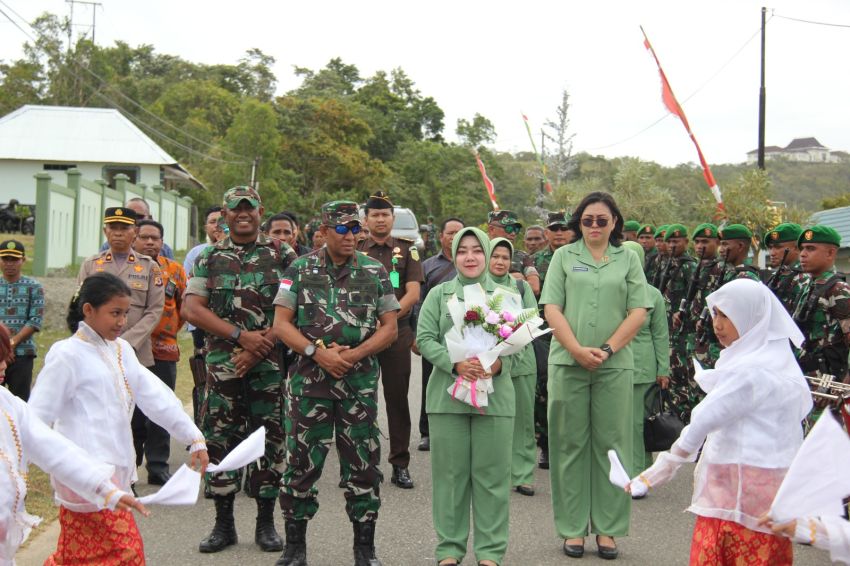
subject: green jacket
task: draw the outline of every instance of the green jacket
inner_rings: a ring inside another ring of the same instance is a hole
[[[640,330],[631,343],[635,368],[633,380],[633,384],[654,383],[659,375],[669,376],[669,334],[665,312],[665,301],[660,292],[654,287],[647,285],[647,294],[653,305],[648,311],[646,319]]]

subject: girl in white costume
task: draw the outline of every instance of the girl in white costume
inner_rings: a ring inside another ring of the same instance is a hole
[[[626,490],[638,495],[671,479],[682,463],[694,460],[702,445],[702,455],[695,471],[694,492],[689,510],[698,516],[691,547],[690,564],[725,564],[772,565],[791,564],[793,557],[790,541],[772,534],[770,529],[759,525],[759,518],[766,513],[803,439],[802,420],[812,407],[811,394],[790,347],[789,340],[799,347],[803,340],[801,333],[777,298],[761,283],[738,278],[707,297],[716,335],[724,346],[714,370],[697,371],[696,380],[708,396],[693,409],[691,422],[683,431],[669,452],[662,452],[652,466],[632,480]]]
[[[95,460],[114,467],[112,481],[120,490],[129,491],[136,476],[135,458],[130,425],[130,421],[135,405],[179,441],[190,446],[190,464],[203,473],[208,462],[204,438],[172,391],[138,361],[132,347],[120,337],[130,305],[131,290],[118,278],[107,273],[98,273],[85,279],[69,307],[68,324],[73,336],[54,344],[48,353],[29,401],[30,408],[47,424],[85,450]],[[56,553],[44,564],[144,564],[143,545],[132,514],[124,510],[102,510],[82,497],[78,490],[54,475],[52,481],[60,508],[60,535]]]

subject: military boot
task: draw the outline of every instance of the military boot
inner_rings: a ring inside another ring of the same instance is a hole
[[[381,566],[381,562],[376,557],[374,544],[375,524],[375,521],[353,522],[354,538],[353,550],[355,562],[355,566]]]
[[[213,495],[216,512],[215,524],[209,536],[202,540],[199,546],[200,553],[213,553],[221,551],[228,546],[236,544],[238,540],[234,520],[234,493],[224,496]]]
[[[286,544],[283,553],[275,564],[275,566],[307,566],[306,555],[306,538],[307,520],[286,520],[285,525],[285,530]]]
[[[257,498],[257,511],[255,535],[255,541],[262,551],[267,552],[280,552],[283,548],[283,542],[276,531],[274,521],[274,512],[276,499],[272,498]]]

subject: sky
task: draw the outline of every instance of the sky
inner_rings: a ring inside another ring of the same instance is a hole
[[[709,163],[741,163],[758,142],[761,2],[746,0],[577,1],[573,0],[508,2],[469,0],[414,2],[400,0],[277,2],[252,0],[224,1],[102,0],[97,12],[96,42],[105,47],[120,39],[132,45],[152,44],[157,51],[204,63],[236,63],[246,50],[255,47],[274,57],[280,95],[300,85],[292,67],[322,68],[334,56],[357,66],[363,77],[401,66],[424,96],[432,96],[445,113],[445,138],[454,142],[457,119],[481,114],[493,122],[497,135],[493,149],[514,152],[531,150],[521,113],[527,114],[539,146],[539,130],[545,121],[554,119],[564,89],[570,94],[570,132],[575,134],[574,150],[608,157],[633,156],[667,165],[697,162],[696,151],[680,121],[667,113],[662,104],[660,80],[653,59],[643,46],[640,25],[645,29]],[[845,0],[785,0],[768,5],[766,72],[767,102],[766,145],[786,146],[795,137],[815,137],[830,149],[850,151],[850,79],[846,59],[850,42],[850,3]],[[66,17],[70,6],[65,0],[3,0],[0,9],[9,14],[4,4],[30,21],[45,10]],[[19,58],[25,37],[0,14],[0,60]],[[75,33],[90,33],[92,7],[76,4],[74,16]],[[789,18],[837,24],[830,26],[798,22]]]

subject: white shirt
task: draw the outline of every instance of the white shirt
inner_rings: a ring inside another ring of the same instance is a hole
[[[26,492],[25,476],[30,462],[69,485],[97,509],[108,508],[113,509],[124,492],[120,491],[110,480],[114,470],[112,466],[96,462],[75,445],[43,423],[22,400],[0,387],[0,566],[12,564],[16,550],[26,539],[32,527],[40,522],[40,518],[27,514],[24,507]]]
[[[73,337],[55,343],[48,353],[28,403],[44,422],[88,452],[94,459],[115,466],[113,480],[121,489],[128,490],[135,476],[135,453],[130,424],[134,406],[138,405],[148,418],[166,430],[180,442],[192,445],[191,452],[206,448],[202,434],[184,410],[180,401],[161,380],[139,363],[132,347],[124,340],[106,341],[82,321]],[[93,512],[97,508],[83,499],[55,475],[52,479],[58,503],[70,510],[78,512]]]

